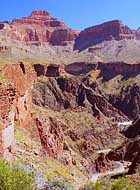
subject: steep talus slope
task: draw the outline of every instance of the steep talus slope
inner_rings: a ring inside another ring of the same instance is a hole
[[[108,98],[109,102],[113,104],[117,109],[121,110],[124,114],[128,116],[129,119],[134,120],[131,125],[125,126],[120,127],[121,131],[122,134],[127,138],[122,144],[122,145],[110,152],[106,157],[106,158],[108,162],[113,161],[128,162],[130,163],[128,173],[129,174],[139,173],[140,169],[140,164],[139,143],[140,145],[139,139],[140,133],[140,129],[139,124],[140,126],[139,117],[139,89],[140,85],[139,80],[139,76],[134,76],[129,78],[129,73],[127,77],[125,74],[125,77],[124,77],[120,75],[110,80],[105,82],[102,87],[100,88],[105,90],[103,91],[108,94]]]
[[[140,34],[139,30],[134,30],[130,28],[124,24],[119,20],[113,20],[98,25],[87,28],[80,32],[79,36],[76,39],[74,45],[74,50],[76,50],[85,54],[88,52],[93,57],[89,59],[91,60],[89,61],[95,60],[93,61],[99,60],[105,62],[109,62],[114,61],[112,62],[120,61],[118,62],[124,61],[131,64],[132,63],[138,63],[140,59],[139,53],[140,51],[139,49],[140,45]]]

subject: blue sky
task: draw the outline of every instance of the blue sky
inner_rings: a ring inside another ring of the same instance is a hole
[[[64,21],[68,26],[77,29],[81,29],[94,25],[101,23],[105,21],[116,19],[122,20],[123,22],[132,28],[138,28],[140,25],[140,0],[1,0],[0,13],[0,20],[11,20],[14,18],[19,18],[30,14],[32,10],[40,9],[47,10],[55,17],[59,18],[59,19]]]

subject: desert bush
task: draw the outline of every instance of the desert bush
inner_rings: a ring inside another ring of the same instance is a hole
[[[111,190],[140,190],[140,182],[138,182],[132,183],[134,182],[130,179],[126,177],[121,177],[123,178],[119,178],[115,180],[112,182],[111,181],[110,187],[111,185]]]
[[[0,160],[0,190],[33,190],[34,188],[34,178],[33,174],[28,174],[23,170],[14,165],[10,166],[6,161]]]
[[[82,188],[79,189],[82,190],[140,190],[140,181],[134,181],[128,177],[121,177],[119,178],[114,180],[110,179],[109,181],[104,181],[104,179],[100,180],[95,183],[93,182],[89,182],[85,184]]]
[[[57,179],[53,178],[55,179],[50,179],[46,184],[46,188],[42,190],[73,190],[74,189],[73,185],[72,185],[68,182],[67,182],[62,179],[56,178]]]
[[[99,181],[95,182],[97,183],[92,182],[88,182],[84,185],[85,186],[80,189],[81,190],[106,190],[104,185]]]

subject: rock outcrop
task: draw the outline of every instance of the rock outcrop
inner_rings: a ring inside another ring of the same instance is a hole
[[[140,146],[140,140],[138,139],[134,139],[132,140],[128,140],[121,145],[120,147],[113,151],[108,154],[107,156],[108,162],[110,159],[110,161],[114,160],[112,161],[122,161],[120,162],[126,161],[130,163],[131,163],[129,167],[129,169],[128,173],[130,174],[139,173],[140,171],[140,150],[139,152]]]
[[[53,110],[68,109],[86,109],[90,112],[96,117],[100,117],[99,118],[103,116],[117,120],[124,120],[122,119],[126,117],[123,114],[116,109],[114,109],[104,96],[99,93],[96,87],[96,84],[93,83],[89,84],[91,83],[87,80],[88,81],[82,81],[78,79],[76,80],[72,78],[68,78],[58,77],[57,79],[51,78],[48,80],[44,81],[40,81],[40,80],[36,83],[35,84],[33,90],[33,101],[36,105],[46,107],[46,106]]]
[[[55,64],[44,65],[38,64],[34,64],[34,66],[33,66],[36,73],[38,77],[40,76],[53,77],[57,77],[63,74],[64,71],[65,73],[63,66]]]
[[[130,163],[129,165],[129,169],[128,173],[130,174],[139,173],[140,171],[140,136],[140,129],[139,125],[140,123],[140,119],[138,118],[137,120],[132,123],[133,124],[129,126],[122,131],[122,134],[127,138],[119,147],[114,150],[109,152],[109,153],[106,157],[108,161],[121,161],[121,162],[125,161]]]
[[[14,105],[16,97],[16,91],[15,86],[11,83],[10,82],[6,84],[8,85],[2,86],[4,85],[0,84],[0,155],[3,155],[6,159],[9,152],[10,153],[12,151],[14,144],[14,123],[15,109]]]
[[[0,32],[6,36],[9,36],[12,40],[16,40],[24,42],[29,45],[39,45],[45,42],[48,42],[53,45],[65,45],[68,43],[67,42],[75,40],[79,32],[75,30],[69,29],[63,22],[58,20],[58,19],[52,17],[48,12],[49,11],[33,11],[31,15],[31,16],[26,17],[19,19],[14,19],[11,24],[7,23],[1,23]]]
[[[71,74],[71,75],[75,75],[86,74],[93,70],[100,70],[100,74],[99,77],[103,77],[103,80],[106,81],[107,81],[113,78],[118,75],[121,75],[126,78],[131,77],[133,77],[139,75],[140,71],[140,64],[128,64],[124,62],[109,62],[105,63],[101,62],[93,63],[80,62],[76,62],[65,66],[65,72]]]
[[[139,31],[136,31],[131,29],[125,25],[119,20],[114,20],[112,21],[106,22],[102,24],[90,27],[85,29],[86,30],[81,31],[78,37],[75,42],[74,49],[75,50],[83,50],[91,46],[95,45],[104,41],[117,40],[127,39],[128,40],[134,39],[138,40],[140,39],[140,35]]]
[[[139,118],[133,122],[132,125],[130,125],[127,129],[123,129],[125,130],[121,132],[128,138],[134,138],[140,136],[140,119]]]
[[[131,119],[137,119],[135,118],[139,117],[140,111],[140,107],[139,103],[140,99],[140,89],[139,85],[135,84],[129,84],[129,85],[125,87],[126,86],[122,87],[122,88],[120,93],[115,95],[110,95],[109,101],[118,109],[120,110]]]
[[[56,121],[52,118],[44,119],[46,118],[36,118],[36,122],[38,129],[42,145],[44,150],[46,154],[55,158],[58,158],[59,155],[61,155],[64,149],[65,142],[64,137],[63,130],[62,132],[63,126],[63,124],[57,121]]]

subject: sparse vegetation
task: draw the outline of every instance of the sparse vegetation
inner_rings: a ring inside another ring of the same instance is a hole
[[[88,182],[84,185],[85,186],[80,189],[81,190],[104,190],[104,187],[102,183],[98,181],[96,183],[92,182]]]
[[[28,174],[23,170],[14,165],[10,166],[6,161],[2,160],[0,160],[0,190],[33,190],[34,188],[34,178],[33,174]]]
[[[139,177],[135,178],[135,176],[131,177],[129,176],[125,176],[127,177],[121,177],[117,179],[113,180],[114,179],[104,179],[100,180],[95,183],[93,182],[89,182],[84,185],[85,186],[79,189],[82,190],[139,190],[140,188],[140,184]],[[135,180],[136,179],[138,180]]]
[[[89,76],[93,82],[95,82],[99,76],[101,71],[99,70],[92,70],[89,75]]]
[[[74,186],[71,184],[63,180],[58,178],[53,178],[55,179],[51,179],[48,181],[46,186],[48,186],[43,190],[74,190]]]

